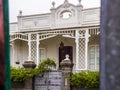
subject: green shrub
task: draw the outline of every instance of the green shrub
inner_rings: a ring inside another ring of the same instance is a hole
[[[56,66],[55,60],[50,58],[45,58],[47,59],[42,60],[38,66],[39,73],[40,72],[46,72],[47,70],[47,72],[51,70],[51,68],[55,68]]]
[[[81,71],[81,72],[73,74],[70,78],[70,82],[71,86],[79,88],[98,88],[99,86],[99,72],[95,72],[85,71]]]
[[[11,66],[10,71],[11,69],[11,81],[20,82],[22,82],[30,78],[39,74],[40,73],[46,72],[50,71],[52,67],[56,67],[56,64],[54,59],[47,58],[43,60],[39,63],[38,67],[32,70],[27,70],[24,68],[16,68]]]
[[[16,81],[17,83],[17,81],[21,82],[25,80],[25,77],[24,77],[26,74],[26,70],[23,68],[18,68],[12,67],[10,68],[11,72],[11,79],[12,81]]]

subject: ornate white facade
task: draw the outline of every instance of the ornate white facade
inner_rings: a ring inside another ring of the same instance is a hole
[[[20,12],[17,18],[18,18],[18,22],[10,24],[10,35],[11,55],[11,65],[15,66],[19,66],[15,63],[19,61],[20,63],[19,65],[21,66],[25,60],[32,60],[37,64],[43,59],[48,57],[56,59],[57,66],[57,70],[59,68],[60,56],[61,55],[60,51],[60,47],[61,43],[63,43],[65,48],[64,49],[66,53],[63,54],[71,54],[71,60],[74,64],[73,71],[86,70],[98,70],[99,68],[99,31],[100,33],[99,27],[100,19],[99,21],[100,13],[100,8],[95,8],[83,9],[80,0],[77,1],[79,1],[78,5],[74,5],[65,0],[63,4],[55,8],[55,4],[53,1],[52,6],[53,7],[49,10],[51,11],[50,13],[31,15],[22,15],[22,12]]]

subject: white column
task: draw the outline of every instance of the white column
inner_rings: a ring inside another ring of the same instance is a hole
[[[78,56],[79,52],[79,31],[76,30],[75,43],[76,41],[76,70],[78,70],[78,64],[79,66],[78,62],[79,63],[78,59],[79,61],[79,54]]]
[[[31,60],[31,34],[28,34],[28,61]]]
[[[37,52],[37,67],[38,65],[40,60],[39,59],[39,43],[40,45],[39,38],[39,34],[37,34],[37,40],[36,38],[37,46],[36,48]]]
[[[89,69],[88,68],[88,47],[89,37],[90,37],[88,29],[86,29],[85,38],[85,70]]]
[[[12,56],[11,57],[12,57],[12,60],[11,61],[12,61],[12,64],[15,67],[15,57],[16,55],[15,55],[14,51],[15,52],[15,49],[14,49],[15,47],[14,47],[14,41],[11,43],[11,48],[12,48]],[[10,54],[11,55],[11,54]]]
[[[15,56],[14,58],[15,54],[15,47],[13,42],[13,66],[15,66]]]

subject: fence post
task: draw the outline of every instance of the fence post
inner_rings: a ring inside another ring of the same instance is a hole
[[[32,61],[25,61],[23,65],[25,69],[30,70],[35,68],[36,66],[36,64]],[[31,77],[30,79],[26,80],[25,83],[25,90],[33,90],[33,81]]]
[[[100,38],[101,42],[100,43],[100,64],[101,62],[100,69],[100,90],[120,90],[120,0],[102,0],[101,3],[101,23]]]
[[[69,55],[66,55],[66,58],[63,60],[62,61],[60,64],[61,66],[63,77],[63,86],[62,90],[70,90],[70,80],[69,79],[72,72],[72,69],[73,65],[70,59],[69,60]]]

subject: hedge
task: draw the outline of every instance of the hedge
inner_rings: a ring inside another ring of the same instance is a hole
[[[99,72],[83,71],[81,71],[81,72],[73,74],[72,76],[71,74],[70,80],[70,84],[72,87],[81,88],[99,88]]]

